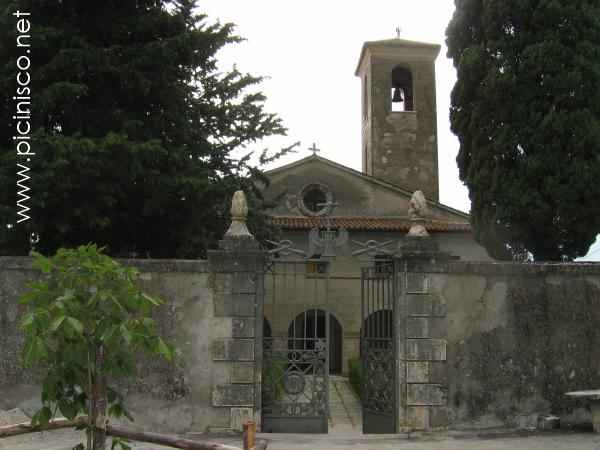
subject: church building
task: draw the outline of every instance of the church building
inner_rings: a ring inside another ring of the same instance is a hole
[[[411,226],[408,210],[412,194],[419,189],[427,199],[428,212],[423,221],[426,230],[442,251],[465,260],[490,260],[486,250],[473,239],[468,214],[439,203],[438,148],[436,117],[435,61],[440,51],[440,45],[398,39],[364,42],[355,73],[361,80],[362,122],[362,170],[358,171],[317,155],[316,151],[310,156],[267,172],[271,183],[266,192],[268,198],[282,197],[277,207],[270,212],[273,223],[282,230],[281,241],[272,243],[272,259],[283,263],[272,273],[272,286],[265,280],[265,336],[287,336],[297,338],[317,338],[328,329],[330,353],[329,363],[330,373],[346,373],[349,359],[358,358],[361,331],[366,325],[361,309],[361,271],[366,266],[393,254]]]

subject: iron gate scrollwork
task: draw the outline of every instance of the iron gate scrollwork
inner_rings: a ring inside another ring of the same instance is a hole
[[[397,395],[396,366],[395,321],[396,313],[395,298],[397,277],[393,260],[384,259],[374,261],[373,267],[362,268],[362,305],[361,354],[363,373],[362,400],[363,418],[363,433],[397,433]]]
[[[283,333],[281,325],[272,324],[273,336],[263,338],[262,406],[262,431],[267,432],[308,433],[328,433],[328,385],[329,363],[329,312],[316,307],[304,311],[293,320],[287,331]],[[265,308],[269,309],[274,320],[293,304],[307,304],[310,297],[314,306],[326,304],[328,274],[310,261],[306,260],[270,260],[265,273]]]

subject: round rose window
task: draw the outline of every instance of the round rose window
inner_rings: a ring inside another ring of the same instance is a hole
[[[303,188],[298,198],[298,205],[304,214],[310,216],[322,216],[330,213],[332,208],[333,198],[331,191],[326,186],[319,184],[312,184]]]
[[[325,192],[319,187],[313,186],[308,189],[304,192],[303,199],[304,206],[309,210],[314,213],[318,213],[326,207],[327,199]]]

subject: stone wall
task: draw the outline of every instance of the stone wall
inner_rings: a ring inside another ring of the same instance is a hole
[[[232,249],[225,249],[209,253],[211,280],[211,286],[215,296],[215,320],[227,323],[228,332],[213,339],[212,358],[216,372],[220,374],[213,384],[212,395],[212,405],[228,412],[229,421],[224,424],[224,429],[242,430],[243,421],[254,420],[260,428],[260,397],[262,349],[263,285],[263,254],[253,245],[245,247]],[[214,431],[221,431],[218,426]],[[255,345],[256,341],[262,345]]]
[[[401,390],[401,396],[404,400],[405,411],[404,415],[405,419],[401,425],[419,429],[424,429],[444,427],[448,425],[447,402],[447,344],[446,337],[447,315],[445,300],[431,283],[431,277],[426,273],[402,272],[402,282],[403,294],[401,301],[404,305],[401,309],[401,321],[405,329],[401,335],[405,344],[400,346],[399,360],[405,367],[400,379],[406,380]]]
[[[135,266],[140,272],[139,283],[145,292],[163,299],[165,303],[158,308],[155,317],[159,333],[175,345],[179,352],[176,363],[172,365],[157,358],[141,358],[138,365],[138,377],[124,385],[128,404],[136,420],[133,426],[151,430],[175,432],[240,429],[242,421],[259,413],[254,409],[255,361],[254,344],[255,284],[248,284],[247,271],[243,276],[217,252],[210,263],[200,260],[187,261],[171,260],[118,260],[124,264]],[[31,268],[31,258],[1,257],[0,263],[0,409],[20,408],[31,414],[39,405],[39,372],[24,369],[21,357],[23,339],[19,326],[24,310],[17,300],[25,290],[27,282],[38,278],[40,274]]]
[[[600,264],[529,264],[454,262],[425,262],[411,267],[406,279],[420,280],[425,289],[421,294],[406,294],[406,364],[401,375],[405,377],[406,400],[402,406],[406,425],[427,428],[449,425],[453,427],[535,426],[538,415],[551,413],[559,415],[564,423],[584,423],[590,420],[585,404],[565,397],[564,393],[572,390],[597,389],[600,383]]]
[[[600,264],[522,264],[452,261],[433,254],[400,258],[399,320],[397,324],[399,383],[399,427],[425,428],[473,426],[534,425],[538,414],[556,413],[565,421],[590,420],[584,404],[564,397],[566,391],[600,387]],[[174,366],[156,359],[140,360],[137,380],[124,386],[137,427],[174,432],[238,429],[247,417],[259,422],[261,347],[263,311],[263,254],[251,245],[226,246],[210,254],[208,261],[122,260],[139,268],[141,288],[165,301],[155,315],[160,333],[181,351]],[[38,372],[24,369],[21,361],[22,341],[19,324],[25,309],[17,302],[27,283],[40,275],[30,268],[31,259],[4,257],[0,261],[0,409],[20,408],[31,413],[39,403]]]

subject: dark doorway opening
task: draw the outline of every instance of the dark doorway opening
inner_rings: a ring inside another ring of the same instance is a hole
[[[263,338],[272,338],[272,330],[271,326],[269,322],[266,318],[263,318]]]
[[[291,323],[288,329],[288,337],[294,339],[289,341],[289,348],[314,349],[316,340],[322,339],[324,344],[326,337],[326,312],[319,309],[311,309],[299,314]],[[342,371],[342,350],[343,334],[341,325],[337,319],[333,314],[329,313],[329,374],[340,374]]]
[[[382,310],[379,310],[372,313],[367,317],[365,319],[363,323],[363,336],[370,338],[392,338],[393,334],[393,312],[387,308]]]

